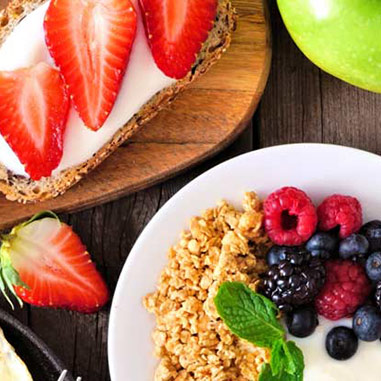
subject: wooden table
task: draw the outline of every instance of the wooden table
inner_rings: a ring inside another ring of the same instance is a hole
[[[192,179],[211,167],[227,159],[251,150],[274,145],[298,142],[319,142],[339,144],[361,148],[372,152],[381,153],[381,135],[380,122],[381,96],[352,87],[322,72],[306,59],[295,46],[285,29],[275,5],[275,1],[270,1],[273,29],[273,57],[272,70],[266,92],[251,125],[231,147],[213,159],[165,183],[114,202],[63,218],[70,223],[83,239],[111,289],[114,290],[120,271],[129,252],[142,230],[154,215],[169,198]],[[25,307],[23,311],[14,312],[18,317],[27,324],[48,343],[76,375],[81,375],[84,381],[104,381],[109,380],[107,360],[107,337],[108,309],[94,315],[88,316],[69,312]]]

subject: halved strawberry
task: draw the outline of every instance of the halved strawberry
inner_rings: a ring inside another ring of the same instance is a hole
[[[217,10],[218,0],[140,0],[140,4],[142,11],[147,35],[151,48],[152,53],[158,67],[168,76],[177,79],[183,78],[191,69],[201,48],[213,26]]]
[[[75,107],[86,126],[93,130],[97,130],[102,127],[114,106],[128,62],[136,31],[136,12],[130,0],[55,0],[50,2],[45,18],[44,23],[46,42],[51,55],[63,74],[71,98]]]
[[[42,177],[50,176],[52,172],[60,163],[63,152],[63,139],[69,108],[69,101],[65,89],[64,83],[59,71],[44,63],[40,63],[33,67],[11,71],[0,72],[0,132],[25,167],[26,171],[33,180],[38,180]]]
[[[14,228],[9,235],[5,236],[0,251],[0,287],[9,302],[5,286],[15,295],[22,300],[33,305],[61,308],[65,308],[86,313],[91,313],[97,311],[108,301],[109,295],[106,285],[91,259],[89,254],[79,238],[68,225],[63,223],[51,212],[43,212],[30,220]]]

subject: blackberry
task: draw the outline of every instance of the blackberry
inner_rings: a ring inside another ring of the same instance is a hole
[[[310,253],[305,250],[301,250],[297,253],[293,253],[286,255],[286,259],[282,260],[277,264],[272,265],[265,274],[262,280],[261,290],[264,295],[272,300],[278,307],[281,311],[288,312],[292,311],[293,307],[311,303],[317,295],[324,284],[325,278],[325,270],[324,266],[319,258],[312,257]]]

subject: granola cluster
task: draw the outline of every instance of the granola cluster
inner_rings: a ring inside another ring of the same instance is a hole
[[[155,355],[161,359],[155,374],[155,381],[183,381],[187,380],[220,381],[227,380],[250,381],[257,380],[262,364],[269,361],[269,351],[256,347],[232,334],[217,314],[213,300],[221,283],[225,281],[240,281],[245,283],[255,291],[259,276],[266,268],[264,255],[270,243],[262,227],[263,215],[262,204],[255,193],[245,193],[242,212],[222,200],[215,208],[205,211],[201,217],[194,217],[191,221],[189,231],[183,232],[179,243],[170,249],[168,254],[169,262],[160,277],[156,292],[148,295],[144,298],[144,305],[148,311],[155,314],[157,325],[153,335],[155,346]]]

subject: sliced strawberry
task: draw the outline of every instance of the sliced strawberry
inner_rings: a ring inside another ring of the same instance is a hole
[[[128,62],[136,31],[136,12],[130,0],[55,0],[50,2],[44,23],[46,42],[51,55],[63,74],[71,98],[75,107],[86,126],[93,130],[97,130],[102,127],[114,106]]]
[[[27,222],[14,228],[10,234],[5,237],[0,251],[1,263],[1,272],[2,278],[12,292],[24,301],[33,305],[61,308],[66,308],[80,312],[89,313],[97,311],[107,302],[109,295],[107,287],[101,276],[97,271],[85,247],[79,238],[68,225],[62,223],[52,212],[44,212],[45,216],[38,216]]]
[[[69,102],[61,75],[59,71],[44,63],[40,63],[34,67],[12,71],[0,72],[0,132],[25,167],[26,171],[33,180],[38,180],[42,177],[48,177],[59,164],[63,153],[63,137],[69,109]]]
[[[213,26],[217,10],[218,0],[140,0],[140,4],[143,14],[147,37],[148,37],[152,53],[158,67],[168,76],[177,79],[183,78],[191,69],[209,33]]]

